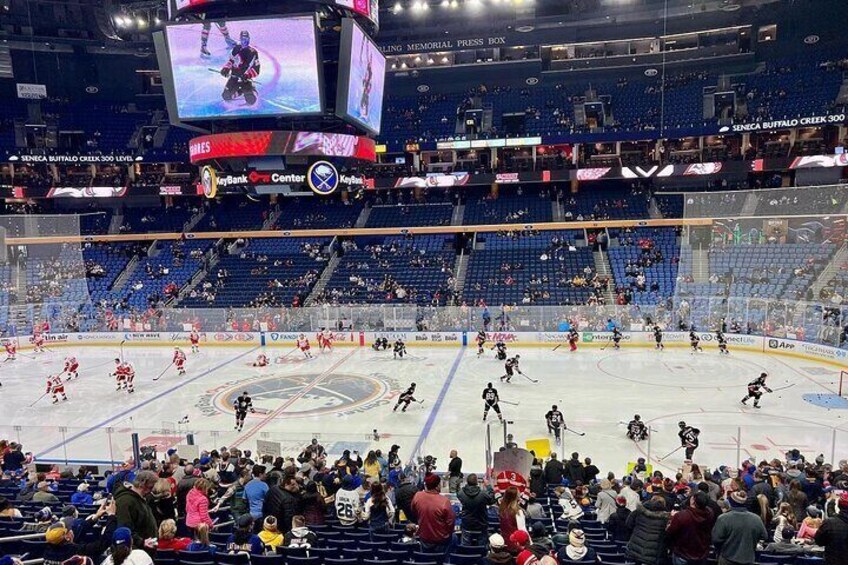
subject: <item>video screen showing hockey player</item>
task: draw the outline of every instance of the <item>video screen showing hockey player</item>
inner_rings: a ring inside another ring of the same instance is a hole
[[[214,21],[168,26],[166,32],[179,119],[186,120],[320,113],[322,108],[316,40],[315,20],[310,16],[285,18]]]
[[[340,64],[344,64],[349,55],[349,76],[346,98],[343,102],[347,116],[373,133],[380,133],[385,82],[385,72],[386,62],[385,57],[373,41],[365,34],[361,28],[350,20],[344,20],[343,27],[351,26],[350,32],[343,33],[343,42],[349,37],[349,54],[343,54]]]

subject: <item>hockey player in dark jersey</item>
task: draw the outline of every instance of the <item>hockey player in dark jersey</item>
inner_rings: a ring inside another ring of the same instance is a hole
[[[614,327],[612,330],[612,338],[614,349],[619,350],[620,348],[620,342],[622,339],[622,334],[618,328]]]
[[[514,376],[514,372],[518,372],[519,374],[523,374],[520,369],[519,366],[520,355],[515,355],[515,357],[508,359],[505,364],[505,374],[500,377],[501,381],[504,381],[508,383],[511,382],[511,378]]]
[[[696,352],[702,352],[703,350],[700,344],[700,339],[693,328],[689,333],[690,344],[692,351],[689,353],[693,354]]]
[[[483,420],[485,423],[490,409],[494,411],[497,415],[499,420],[503,421],[503,419],[499,405],[499,398],[498,391],[493,386],[491,381],[483,391],[482,396],[484,402],[484,409]]]
[[[226,102],[242,96],[249,105],[253,105],[257,100],[257,95],[253,81],[260,73],[259,52],[250,45],[250,34],[246,30],[241,32],[239,44],[233,47],[229,59],[220,72],[222,76],[229,77],[221,96]]]
[[[568,336],[569,350],[573,352],[577,350],[577,344],[579,341],[579,335],[577,331],[572,327],[569,331]]]
[[[362,63],[363,56],[367,59],[365,62],[365,74],[362,80],[362,91],[360,101],[360,117],[365,120],[369,118],[370,102],[370,96],[372,88],[373,72],[372,52],[368,49],[369,44],[365,36],[363,35],[362,45],[360,49],[360,63]]]
[[[496,351],[496,359],[502,361],[507,359],[507,349],[505,343],[499,340],[495,343],[494,348]]]
[[[686,460],[692,460],[695,451],[699,445],[699,438],[700,430],[691,426],[687,425],[685,421],[680,421],[678,436],[681,442],[681,446],[685,448],[685,456]]]
[[[235,430],[242,431],[245,419],[248,411],[255,412],[255,410],[252,404],[252,400],[246,390],[242,395],[237,398],[233,403],[236,419]]]
[[[720,354],[729,355],[729,353],[727,345],[727,341],[726,337],[721,329],[716,331],[716,338],[718,345]]]
[[[561,440],[561,431],[565,424],[564,415],[559,410],[557,405],[552,405],[551,410],[548,411],[545,416],[547,426],[549,434],[553,433],[555,436],[557,444],[559,444]]]
[[[663,337],[663,333],[659,325],[654,325],[653,332],[656,345],[655,344],[655,349],[660,350],[664,350],[664,346],[662,342]]]
[[[405,412],[411,402],[416,401],[414,395],[416,388],[416,384],[412,382],[410,386],[405,392],[401,393],[395,406],[392,411],[397,411],[397,408],[403,405],[402,412]]]
[[[754,400],[753,407],[760,409],[759,402],[764,390],[770,393],[773,391],[766,384],[767,373],[763,372],[758,378],[750,382],[747,386],[747,395],[741,401],[742,405],[747,405],[748,399],[753,398]]]
[[[487,340],[486,332],[482,331],[479,331],[475,339],[477,347],[477,356],[478,358],[482,356],[484,352],[484,347]]]
[[[627,425],[627,437],[632,440],[637,441],[641,441],[647,439],[648,435],[648,430],[645,424],[641,421],[641,417],[637,413]]]
[[[385,350],[389,348],[389,343],[387,337],[377,337],[372,347],[373,350],[378,351]]]
[[[397,339],[393,345],[393,356],[395,359],[400,358],[402,359],[406,353],[406,348],[405,344],[401,339]]]

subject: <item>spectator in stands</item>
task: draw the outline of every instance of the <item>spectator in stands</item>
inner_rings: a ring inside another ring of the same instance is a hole
[[[629,487],[623,487],[620,494],[627,500],[627,508],[632,512],[636,510],[636,508],[641,500],[643,485],[642,481],[638,479],[633,479]]]
[[[461,545],[482,545],[486,535],[488,526],[488,507],[495,503],[494,495],[489,488],[481,489],[478,483],[478,478],[476,474],[469,474],[466,481],[466,485],[459,490],[457,497],[462,506],[461,521]]]
[[[89,484],[84,482],[78,485],[77,490],[71,497],[70,503],[75,506],[90,506],[94,504],[92,494],[89,494]]]
[[[643,504],[639,504],[627,519],[627,527],[632,532],[626,548],[626,555],[641,565],[659,565],[667,560],[666,529],[669,523],[670,513],[666,509],[665,500],[659,496],[654,496]]]
[[[710,552],[712,528],[716,518],[708,505],[709,496],[705,493],[699,491],[689,498],[689,504],[687,508],[674,514],[666,530],[666,534],[674,565],[682,565],[704,563]]]
[[[158,537],[157,550],[166,550],[181,551],[186,549],[193,541],[188,538],[176,536],[177,530],[175,521],[171,519],[167,519],[162,522],[159,527],[159,533]]]
[[[302,499],[302,511],[307,524],[312,525],[323,525],[325,521],[325,516],[326,504],[323,496],[319,490],[316,482],[310,481],[305,485],[304,492]]]
[[[515,559],[512,553],[507,549],[506,544],[503,538],[500,534],[496,533],[489,536],[489,550],[485,558],[485,563],[488,565],[511,565],[515,563]]]
[[[14,507],[12,502],[7,499],[7,498],[0,496],[0,518],[23,518],[21,511]]]
[[[261,519],[263,515],[263,507],[265,499],[269,491],[269,485],[265,482],[266,476],[266,467],[263,465],[254,465],[252,472],[253,477],[244,487],[244,497],[247,499],[250,513],[255,519]]]
[[[186,511],[185,518],[186,526],[191,529],[195,528],[198,524],[203,523],[212,526],[214,522],[209,514],[209,496],[214,490],[215,486],[203,477],[195,482],[194,486],[188,494],[186,500]]]
[[[158,524],[168,519],[177,520],[176,500],[172,494],[172,484],[167,478],[160,478],[156,483],[149,499],[148,503]]]
[[[176,490],[177,510],[179,515],[184,516],[186,509],[186,500],[188,495],[193,488],[195,483],[199,478],[199,472],[195,474],[195,466],[189,463],[184,466],[184,475],[177,485]]]
[[[115,500],[117,507],[116,513],[119,529],[129,529],[133,537],[132,546],[143,548],[146,539],[156,538],[158,531],[155,518],[145,498],[150,495],[158,479],[154,472],[148,471],[140,471],[129,487],[121,483],[115,487]]]
[[[607,528],[613,541],[621,543],[626,542],[630,539],[630,533],[627,527],[627,521],[631,513],[627,506],[627,499],[622,496],[618,496],[615,500],[616,509],[613,514],[609,516],[607,523]]]
[[[513,533],[517,531],[522,531],[527,532],[525,515],[519,503],[519,494],[516,487],[509,487],[504,492],[498,505],[498,510],[500,525],[500,532],[503,537],[510,540]],[[508,545],[512,552],[517,553],[518,548],[510,541]]]
[[[264,546],[259,536],[253,533],[254,520],[250,514],[245,514],[239,518],[236,529],[228,538],[226,545],[226,551],[231,554],[239,554],[244,553],[258,555],[264,554]]]
[[[295,515],[299,515],[301,503],[300,486],[294,475],[285,475],[280,484],[271,486],[265,499],[263,507],[263,512],[264,516],[273,515],[277,518],[278,527],[284,530],[289,530],[292,526],[292,519]]]
[[[263,530],[258,534],[265,547],[273,551],[279,546],[283,545],[284,539],[283,534],[279,531],[276,518],[273,516],[266,516],[263,522]]]
[[[848,493],[841,493],[837,502],[839,513],[835,516],[825,519],[814,538],[816,544],[825,548],[825,565],[845,565],[848,558]]]
[[[318,543],[318,538],[317,534],[308,528],[305,517],[301,515],[297,515],[292,520],[292,529],[284,534],[285,539],[284,543],[286,547],[301,547],[308,548],[314,546]]]
[[[579,459],[579,454],[575,452],[571,454],[571,458],[566,466],[564,474],[570,486],[575,486],[576,484],[585,482],[585,471],[583,465]]]
[[[366,500],[361,517],[361,520],[368,523],[369,530],[371,534],[388,532],[394,520],[395,510],[391,501],[386,495],[383,485],[376,480],[371,486],[370,493],[370,497]]]
[[[408,478],[403,472],[399,472],[398,477],[399,485],[395,493],[395,501],[398,511],[403,513],[409,521],[417,522],[417,516],[412,504],[415,496],[418,492],[418,489],[409,476]]]
[[[61,563],[76,555],[80,555],[95,558],[99,557],[109,546],[110,541],[117,527],[115,515],[116,510],[114,501],[107,505],[102,505],[90,520],[85,521],[88,525],[93,525],[105,515],[106,520],[102,533],[90,542],[82,544],[75,542],[75,533],[62,522],[55,523],[47,531],[45,537],[47,543],[43,556],[45,563]]]
[[[455,520],[455,515],[448,499],[441,495],[441,478],[434,473],[429,473],[424,478],[425,490],[415,494],[411,505],[419,526],[419,537],[423,551],[447,553],[452,545]]]
[[[153,561],[147,553],[141,549],[134,549],[135,545],[136,536],[129,528],[123,527],[119,527],[114,532],[112,536],[112,542],[110,555],[103,561],[102,565],[153,565]]]
[[[37,484],[37,489],[32,498],[32,502],[47,505],[57,505],[62,503],[50,490],[50,484],[46,481],[42,481]]]
[[[204,524],[199,524],[195,530],[194,538],[190,545],[186,549],[187,551],[194,552],[208,552],[212,554],[216,552],[217,548],[210,543],[209,532],[210,529],[208,525]]]
[[[563,475],[563,465],[557,458],[556,453],[552,452],[550,456],[550,460],[546,463],[544,470],[545,479],[548,484],[553,484],[558,485],[562,483]]]
[[[809,553],[809,548],[794,542],[796,532],[790,528],[786,528],[781,532],[782,538],[779,542],[772,542],[765,547],[765,552],[775,555],[804,555]]]
[[[600,524],[606,524],[610,516],[614,514],[616,510],[616,502],[617,492],[612,488],[612,483],[609,479],[605,478],[600,481],[600,490],[597,495],[595,504],[596,508],[596,518]]]
[[[14,472],[19,471],[23,468],[26,458],[22,451],[21,445],[13,441],[10,445],[11,451],[6,453],[3,457],[2,464],[2,470],[8,472]]]
[[[457,492],[462,481],[463,476],[462,471],[462,460],[458,455],[457,451],[455,449],[450,451],[450,461],[448,465],[448,469],[449,477],[448,482],[449,492],[453,493]]]
[[[598,557],[594,550],[586,545],[586,537],[584,532],[579,526],[573,528],[568,534],[569,543],[561,548],[557,553],[557,558],[560,564],[567,563],[598,563]]]
[[[713,529],[712,540],[716,547],[716,553],[719,558],[718,565],[753,565],[756,560],[756,549],[758,542],[767,540],[768,533],[763,522],[758,515],[748,511],[748,496],[744,490],[736,490],[730,493],[728,500],[730,511],[719,516]]]

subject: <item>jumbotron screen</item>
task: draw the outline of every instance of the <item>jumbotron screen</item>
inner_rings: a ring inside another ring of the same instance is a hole
[[[342,25],[338,87],[336,103],[336,113],[340,118],[350,121],[375,134],[380,133],[385,82],[386,58],[367,34],[351,19],[344,19]]]
[[[180,120],[194,120],[313,114],[322,113],[321,72],[315,20],[313,15],[282,18],[220,20],[167,26],[166,36],[178,116]]]

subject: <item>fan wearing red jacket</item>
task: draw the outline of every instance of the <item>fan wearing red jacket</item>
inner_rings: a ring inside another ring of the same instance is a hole
[[[75,356],[72,355],[65,358],[64,365],[64,372],[67,376],[67,380],[71,380],[73,378],[79,378],[78,371],[79,365],[78,361]]]
[[[53,375],[47,377],[47,387],[46,394],[52,394],[53,404],[59,403],[59,395],[61,395],[61,401],[67,401],[68,399],[65,393],[65,384],[60,375]]]
[[[174,353],[172,361],[178,370],[178,376],[185,376],[186,372],[185,368],[186,356],[184,352],[178,347],[176,347]]]

